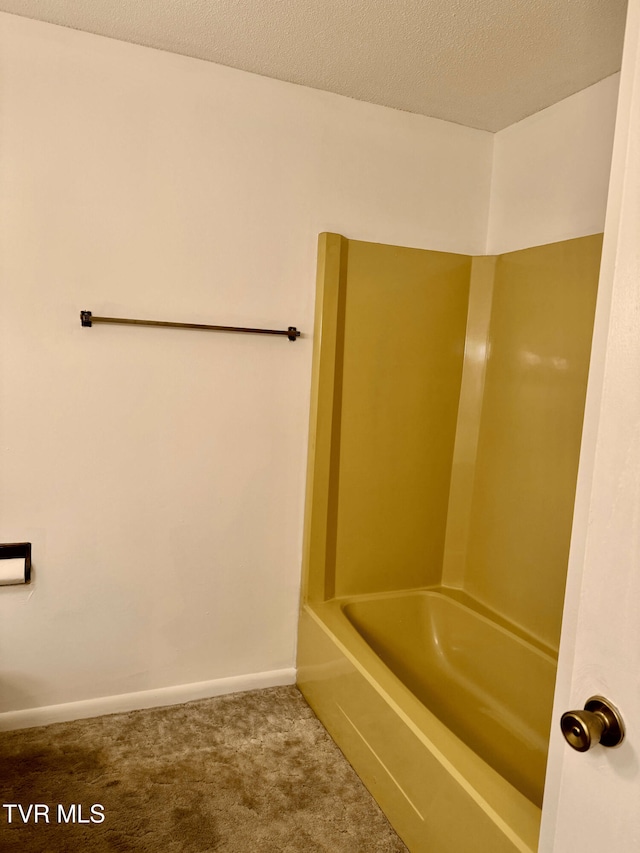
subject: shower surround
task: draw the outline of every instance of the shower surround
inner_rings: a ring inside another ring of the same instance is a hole
[[[487,258],[352,241],[333,233],[320,235],[303,585],[298,658],[298,685],[412,851],[536,851],[565,581],[602,239],[598,234]]]

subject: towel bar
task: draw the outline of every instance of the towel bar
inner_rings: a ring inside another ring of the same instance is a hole
[[[91,311],[84,310],[80,312],[81,326],[90,327],[95,323],[117,324],[149,326],[215,331],[219,331],[286,336],[290,341],[294,341],[302,334],[292,325],[286,330],[278,330],[242,327],[175,322],[104,317],[94,316]]]

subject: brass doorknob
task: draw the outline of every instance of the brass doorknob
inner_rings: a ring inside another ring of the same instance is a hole
[[[611,747],[620,744],[624,737],[624,725],[619,712],[608,700],[600,696],[593,696],[587,701],[583,710],[565,712],[561,718],[561,727],[563,735],[571,747],[580,752],[585,752],[599,743],[604,746]]]

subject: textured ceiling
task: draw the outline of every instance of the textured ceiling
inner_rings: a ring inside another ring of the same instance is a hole
[[[0,0],[0,10],[199,58],[268,76],[494,132],[558,101],[619,70],[627,0]]]

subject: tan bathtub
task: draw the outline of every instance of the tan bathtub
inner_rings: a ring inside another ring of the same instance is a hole
[[[554,656],[451,596],[455,595],[441,589],[362,596],[304,606],[300,634],[300,660],[308,661],[299,671],[300,688],[403,836],[411,851],[438,853],[536,851],[555,671]]]
[[[371,647],[411,692],[457,736],[534,803],[541,807],[549,735],[556,662],[551,656],[471,609],[437,592],[416,591],[407,593],[357,600],[343,605],[343,612]]]

